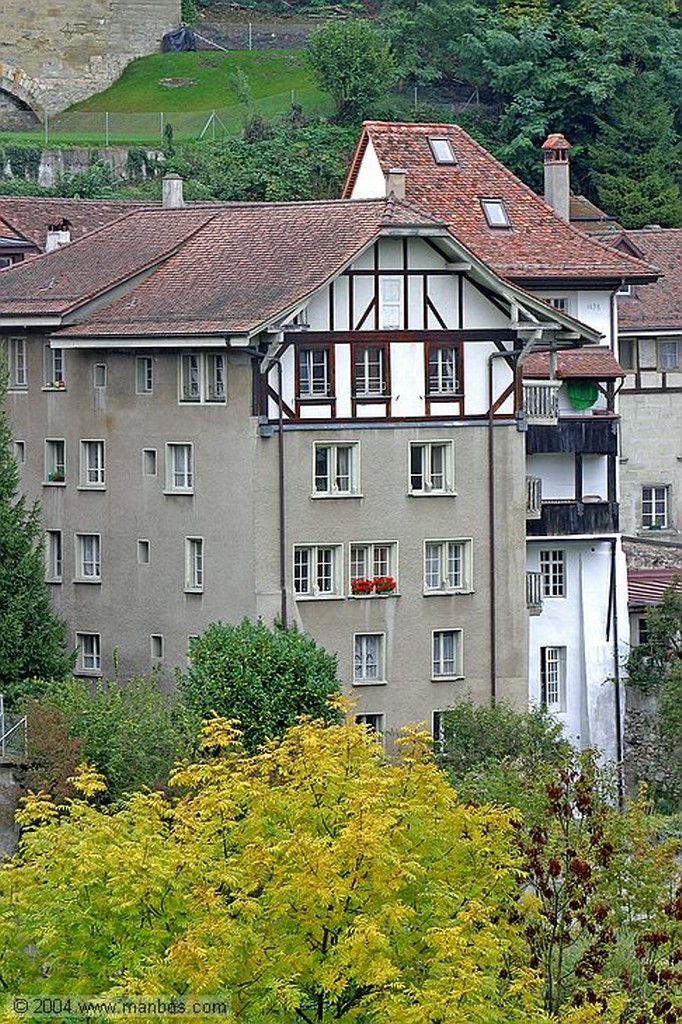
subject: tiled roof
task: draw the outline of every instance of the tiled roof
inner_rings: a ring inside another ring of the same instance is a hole
[[[341,270],[387,225],[424,225],[424,217],[397,201],[380,200],[360,202],[327,201],[306,203],[230,204],[204,212],[184,210],[139,212],[48,257],[38,257],[26,269],[41,268],[43,283],[49,277],[56,291],[71,280],[71,273],[87,274],[85,267],[105,243],[112,256],[127,250],[129,263],[137,252],[161,250],[161,235],[168,234],[163,256],[151,273],[131,290],[88,318],[86,323],[65,328],[60,337],[128,337],[185,334],[222,335],[255,331],[297,304]],[[0,278],[0,314],[8,309]],[[29,289],[20,281],[16,291],[36,293],[33,280]],[[126,274],[135,269],[121,256]],[[94,288],[86,276],[88,290]]]
[[[394,167],[406,168],[406,198],[421,208],[443,218],[454,235],[499,274],[520,282],[558,278],[613,279],[629,277],[654,280],[655,273],[638,261],[592,239],[557,216],[549,206],[457,125],[366,122],[342,194],[349,198],[356,182],[363,155],[371,141],[384,174]],[[510,228],[493,228],[487,225],[480,199],[502,199],[512,222]],[[428,141],[434,137],[449,139],[456,158],[456,164],[437,164]]]
[[[103,294],[115,286],[152,267],[171,253],[201,227],[208,223],[213,215],[211,211],[174,210],[170,212],[160,209],[130,214],[49,254],[42,254],[18,264],[0,274],[0,315],[29,316],[45,313],[64,313],[83,304],[87,300]]]
[[[664,274],[655,284],[633,289],[633,295],[618,297],[619,328],[629,330],[682,329],[682,228],[648,229],[625,231],[622,236],[628,241],[633,242],[642,253],[646,262],[655,263]]]
[[[634,606],[647,605],[657,605],[661,603],[664,592],[672,586],[682,595],[682,564],[677,568],[635,569],[628,569],[628,598],[629,604]]]
[[[119,201],[10,196],[0,195],[0,234],[4,234],[9,228],[12,234],[30,241],[42,251],[45,246],[48,225],[59,222],[66,218],[71,224],[71,236],[74,240],[91,231],[96,230],[137,209],[147,208],[155,204],[132,201]]]
[[[620,231],[621,228],[616,219],[607,214],[584,196],[571,194],[569,201],[569,214],[571,223],[576,223],[581,229],[589,232],[594,235],[597,230],[601,232]],[[603,240],[600,233],[599,238]]]
[[[556,378],[586,378],[603,380],[624,377],[625,373],[608,348],[603,346],[587,349],[563,350],[557,353]],[[549,378],[549,357],[548,353],[532,353],[523,364],[523,378]]]

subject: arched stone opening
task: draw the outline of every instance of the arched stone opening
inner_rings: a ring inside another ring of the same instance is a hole
[[[0,61],[0,120],[4,115],[9,119],[19,117],[31,122],[33,127],[44,120],[44,111],[41,103],[37,100],[35,84],[25,72],[18,68]]]

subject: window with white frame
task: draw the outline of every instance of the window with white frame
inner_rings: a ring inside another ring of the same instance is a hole
[[[84,674],[97,675],[101,674],[101,645],[100,634],[96,633],[76,633],[76,644],[78,652],[77,671],[80,674]]]
[[[193,537],[186,537],[185,542],[185,592],[202,593],[204,589],[204,543],[203,538]]]
[[[155,634],[150,635],[150,648],[151,658],[154,660],[159,660],[163,658],[164,654],[164,639],[163,635]]]
[[[63,387],[65,382],[64,371],[64,363],[63,350],[60,348],[52,348],[48,343],[44,347],[44,376],[45,386],[49,388],[53,387],[58,388]]]
[[[385,396],[388,392],[387,369],[387,348],[383,346],[375,346],[357,345],[353,347],[354,383],[353,397],[373,397]]]
[[[149,539],[138,539],[137,544],[137,563],[140,565],[150,564],[151,558],[151,545]]]
[[[460,393],[459,366],[459,348],[453,345],[428,344],[428,392],[429,396],[452,395]]]
[[[27,349],[25,338],[8,338],[6,343],[8,368],[8,389],[13,390],[25,390],[28,386]]]
[[[105,485],[105,442],[101,440],[82,440],[80,444],[80,486],[84,488],[95,488],[102,489]]]
[[[101,538],[99,534],[76,534],[76,564],[77,582],[101,583]]]
[[[384,713],[364,712],[355,715],[355,720],[356,724],[362,725],[366,726],[369,731],[376,734],[381,737],[384,732]]]
[[[397,542],[364,542],[351,544],[349,555],[350,583],[351,592],[356,595],[393,592],[397,587]],[[364,591],[360,585],[371,581],[373,585],[371,589]]]
[[[669,525],[669,488],[665,485],[642,487],[642,529],[666,529]]]
[[[462,629],[448,629],[446,630],[435,630],[432,634],[432,679],[451,678],[457,678],[462,676]]]
[[[61,530],[47,530],[45,536],[45,548],[46,578],[47,582],[56,583],[61,583],[63,578],[63,542]]]
[[[566,598],[566,570],[565,551],[561,549],[546,549],[539,552],[539,569],[542,581],[542,598]]]
[[[315,347],[298,349],[298,394],[300,398],[309,398],[324,397],[330,395],[332,391],[331,382],[331,369],[330,365],[331,351],[329,347]]]
[[[567,296],[551,296],[544,299],[548,304],[555,309],[563,313],[569,313],[569,300]]]
[[[215,353],[183,353],[180,358],[179,399],[181,403],[226,403],[226,366],[224,353]]]
[[[441,593],[470,592],[472,588],[471,566],[472,558],[472,542],[468,540],[426,540],[424,548],[424,589],[426,594]]]
[[[558,711],[565,711],[566,663],[566,648],[559,646],[540,647],[540,662],[541,704],[551,710]]]
[[[399,277],[392,277],[384,276],[379,279],[380,303],[379,326],[381,330],[391,330],[400,329],[402,325],[403,293],[403,280]]]
[[[450,140],[442,137],[429,137],[428,141],[436,164],[455,164],[457,161]]]
[[[359,443],[330,443],[314,442],[313,449],[313,491],[316,496],[345,497],[359,494]]]
[[[95,363],[93,369],[93,384],[95,388],[102,389],[106,387],[108,375],[107,366],[105,363]]]
[[[372,683],[380,683],[385,681],[384,652],[385,637],[383,633],[363,633],[354,635],[354,661],[353,680],[355,684]]]
[[[183,493],[188,494],[193,492],[194,483],[193,464],[193,447],[191,443],[181,442],[166,443],[166,493]]]
[[[153,358],[150,356],[138,356],[136,359],[136,393],[141,395],[152,394],[154,385],[154,373]]]
[[[26,455],[26,448],[25,441],[21,440],[16,440],[13,442],[14,450],[14,456],[18,465],[22,465],[25,463]]]
[[[60,484],[65,482],[65,440],[61,439],[46,439],[45,444],[45,483]]]
[[[424,443],[409,443],[409,488],[411,494],[454,494],[454,458],[452,441],[433,441]]]
[[[294,592],[296,596],[314,598],[336,596],[341,594],[341,575],[342,549],[340,545],[296,545],[294,549],[294,559],[293,572]]]
[[[659,369],[663,371],[676,370],[680,369],[679,344],[677,340],[660,340],[658,344],[658,355]]]

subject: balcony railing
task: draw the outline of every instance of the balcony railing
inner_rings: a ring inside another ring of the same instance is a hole
[[[561,385],[559,381],[543,381],[524,382],[523,386],[524,402],[527,424],[535,424],[554,425],[558,422],[559,406],[558,394]]]
[[[526,572],[526,603],[528,611],[530,615],[538,615],[542,612],[543,600],[543,581],[541,572],[529,572]]]
[[[542,481],[540,477],[526,477],[526,519],[540,519],[542,512]]]
[[[576,501],[555,499],[542,501],[542,513],[539,519],[527,522],[527,532],[529,536],[545,536],[610,534],[618,532],[618,502],[600,501]]]

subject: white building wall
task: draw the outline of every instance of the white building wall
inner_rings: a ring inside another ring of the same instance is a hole
[[[367,145],[351,195],[351,199],[362,199],[375,198],[385,195],[385,178],[375,151],[372,142],[368,141]]]

